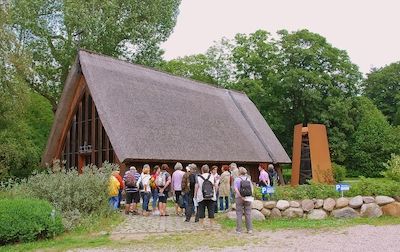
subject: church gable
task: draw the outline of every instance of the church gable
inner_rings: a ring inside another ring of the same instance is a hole
[[[112,163],[117,161],[112,145],[100,119],[94,102],[92,98],[91,94],[86,85],[84,78],[82,77],[83,84],[84,86],[81,94],[74,94],[79,97],[76,103],[71,105],[73,113],[69,120],[64,124],[67,128],[64,135],[62,138],[62,148],[57,156],[64,161],[67,168],[77,167],[79,169],[88,164],[94,164],[99,166],[106,161]]]

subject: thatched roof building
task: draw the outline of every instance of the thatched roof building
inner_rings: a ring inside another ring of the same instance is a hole
[[[89,163],[100,164],[105,160],[126,164],[147,162],[152,163],[173,162],[180,161],[186,163],[191,162],[217,164],[235,162],[247,164],[268,163],[290,163],[290,159],[280,143],[252,101],[243,93],[220,88],[175,76],[149,68],[86,51],[80,51],[67,79],[43,158],[43,163],[49,163],[54,159],[65,159],[68,167],[80,167]]]

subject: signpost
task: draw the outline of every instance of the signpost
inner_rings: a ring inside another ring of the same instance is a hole
[[[263,195],[267,194],[271,194],[275,192],[275,188],[270,186],[265,186],[261,188],[261,192]]]
[[[349,191],[350,189],[350,185],[348,184],[336,184],[336,191],[337,191],[341,193],[341,197],[343,197],[343,192],[345,191]]]

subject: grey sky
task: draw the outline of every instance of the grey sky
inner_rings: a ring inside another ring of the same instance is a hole
[[[276,30],[285,29],[291,31],[305,28],[322,35],[334,46],[347,51],[353,62],[359,66],[362,72],[367,73],[372,66],[379,67],[400,60],[400,0],[337,0],[333,1],[319,0],[235,0],[183,0],[181,5],[177,24],[173,33],[167,42],[162,45],[165,51],[164,59],[169,59],[187,55],[205,52],[215,41],[225,37],[231,38],[237,33],[251,33],[258,29],[263,29],[275,34]]]

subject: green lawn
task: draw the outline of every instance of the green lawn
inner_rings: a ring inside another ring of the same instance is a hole
[[[117,225],[123,221],[122,214],[117,213],[107,217],[98,218],[94,217],[89,219],[80,227],[71,232],[64,234],[53,239],[10,245],[0,247],[0,251],[34,251],[38,250],[45,251],[65,251],[69,249],[97,247],[103,246],[113,243],[109,238],[109,232]]]
[[[387,225],[400,224],[400,218],[384,216],[379,218],[365,218],[343,219],[339,219],[329,218],[322,220],[311,220],[299,218],[297,219],[270,219],[263,221],[253,221],[254,229],[259,231],[266,230],[293,229],[305,229],[328,228],[337,228],[365,224],[377,226],[382,225]],[[230,220],[226,218],[221,218],[219,221],[223,228],[227,229],[231,229],[235,228],[236,224],[235,220]]]
[[[0,247],[0,251],[64,251],[72,249],[81,248],[109,247],[116,248],[130,248],[134,243],[137,250],[146,249],[158,249],[164,246],[166,250],[185,251],[198,248],[204,245],[204,241],[198,238],[203,236],[207,236],[208,244],[213,244],[211,248],[221,248],[231,246],[242,246],[253,241],[240,239],[235,236],[227,236],[227,232],[233,232],[236,224],[235,221],[227,219],[221,214],[217,214],[217,221],[222,225],[223,231],[211,231],[194,233],[160,234],[151,234],[144,236],[132,237],[128,239],[118,240],[111,240],[110,235],[111,230],[125,218],[122,215],[117,213],[107,218],[100,218],[94,219],[72,232],[60,236],[54,239],[6,246]],[[390,217],[381,217],[373,219],[364,218],[348,219],[336,219],[330,218],[323,220],[291,219],[271,219],[264,221],[253,221],[255,231],[273,231],[283,229],[332,229],[364,224],[373,225],[387,225],[400,224],[400,218]]]

